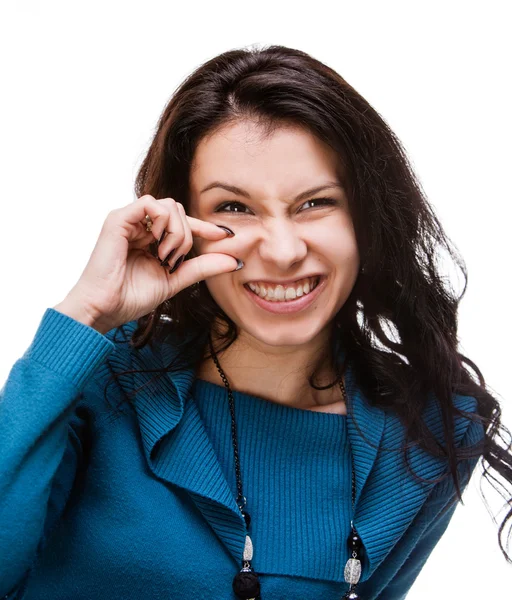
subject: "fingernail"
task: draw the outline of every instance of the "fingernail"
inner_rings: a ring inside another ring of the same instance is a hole
[[[244,266],[244,262],[240,259],[236,258],[238,265],[236,269],[233,271],[237,271],[239,270]]]
[[[177,260],[174,266],[170,269],[169,274],[171,274],[175,272],[179,267],[182,263],[184,259],[184,255],[181,255]]]
[[[226,231],[230,236],[234,236],[235,234],[232,230],[227,227],[220,225],[218,225],[216,226]]]
[[[158,256],[158,248],[157,243],[158,242],[154,241],[149,244],[148,249],[151,255],[159,260],[160,260]]]
[[[177,248],[174,248],[161,262],[161,266],[165,266],[165,267],[169,266],[169,264],[168,262],[175,252]]]

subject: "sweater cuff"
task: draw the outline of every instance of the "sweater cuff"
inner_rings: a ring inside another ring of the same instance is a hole
[[[31,344],[25,353],[23,358],[33,360],[71,381],[80,391],[91,375],[105,359],[115,348],[115,344],[104,335],[92,328],[52,308],[47,308],[44,314]]]

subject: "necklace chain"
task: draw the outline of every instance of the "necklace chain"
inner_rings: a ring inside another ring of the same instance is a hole
[[[244,510],[246,505],[246,499],[243,493],[242,481],[238,448],[234,398],[232,391],[226,376],[220,365],[213,347],[211,335],[208,337],[211,355],[227,390],[231,417],[231,431],[236,475],[237,497],[236,501],[248,529],[251,520],[248,512]],[[260,600],[260,587],[258,575],[253,569],[251,565],[253,550],[250,536],[246,535],[243,560],[243,567],[233,580],[233,589],[238,598],[250,598],[254,600]],[[347,542],[352,551],[344,570],[345,581],[351,585],[343,598],[354,600],[360,600],[360,596],[355,590],[361,574],[361,563],[359,559],[359,554],[362,547],[361,540],[354,527],[353,519],[351,519],[351,532],[348,538]],[[356,493],[354,461],[352,453],[352,512],[354,515]],[[339,385],[346,405],[347,396],[343,380],[339,380]]]

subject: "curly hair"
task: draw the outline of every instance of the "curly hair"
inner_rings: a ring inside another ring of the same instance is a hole
[[[342,167],[357,243],[364,270],[360,272],[348,299],[336,315],[330,343],[333,351],[341,344],[352,366],[356,382],[375,406],[394,411],[404,424],[406,435],[403,451],[411,440],[426,451],[447,461],[458,498],[462,500],[457,464],[467,459],[482,457],[483,476],[505,488],[494,475],[498,475],[506,485],[512,483],[512,461],[510,433],[501,422],[501,409],[498,400],[491,394],[478,367],[458,351],[457,320],[458,306],[467,288],[467,272],[463,259],[447,236],[414,173],[403,146],[380,114],[334,70],[302,51],[278,45],[231,50],[214,57],[195,70],[176,90],[159,119],[152,142],[135,180],[136,196],[150,194],[156,198],[172,197],[188,210],[190,169],[198,143],[222,127],[245,120],[256,122],[267,137],[284,125],[296,126],[313,134],[336,152]],[[218,307],[203,281],[187,288],[138,320],[129,343],[135,350],[160,343],[170,335],[179,348],[178,357],[159,374],[197,364],[208,357],[208,333],[215,330],[223,351],[238,338],[237,325]],[[485,437],[478,444],[458,449],[454,441],[454,419],[458,414],[482,423]],[[422,413],[432,392],[440,408],[446,447],[438,442],[423,421]],[[441,272],[439,263],[443,252],[460,268],[464,277],[464,289],[458,295]],[[453,405],[453,394],[471,395],[477,402],[476,414],[463,412]],[[336,380],[322,388],[315,384],[317,368],[308,379],[312,388],[324,390],[338,382],[341,366],[333,361]],[[501,536],[512,515],[511,507],[497,532],[500,547],[508,562],[512,562],[503,547]],[[510,507],[512,498],[500,491]],[[155,242],[149,250],[156,255]],[[478,377],[472,377],[468,365]]]

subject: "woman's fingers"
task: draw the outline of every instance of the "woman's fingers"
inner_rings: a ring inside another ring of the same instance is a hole
[[[229,235],[225,229],[208,221],[201,220],[187,215],[185,215],[193,236],[201,237],[213,241],[223,239]]]
[[[186,215],[183,205],[171,198],[167,198],[156,200],[152,195],[144,195],[127,207],[115,210],[110,214],[114,215],[119,211],[128,209],[123,216],[125,222],[131,226],[127,236],[132,248],[149,249],[154,256],[157,252],[160,259],[165,259],[172,250],[185,245],[185,241],[188,237],[187,230],[193,236],[197,236],[214,241],[223,239],[229,235],[224,229],[209,222],[194,218]],[[151,218],[151,231],[147,231],[147,225],[146,214]]]
[[[170,259],[169,254],[172,250],[176,250],[182,246],[185,239],[186,239],[188,226],[184,223],[180,212],[178,203],[171,199],[159,200],[163,205],[167,207],[169,212],[168,219],[162,234],[164,238],[158,245],[158,256],[161,260]]]
[[[237,259],[227,254],[215,253],[207,253],[188,260],[184,261],[176,271],[171,275],[173,282],[174,295],[180,291],[196,283],[217,275],[230,272],[235,271],[238,265]]]
[[[173,269],[178,267],[178,261],[183,261],[185,256],[189,253],[193,245],[193,237],[191,229],[187,221],[185,210],[182,204],[177,203],[178,212],[184,229],[184,239],[182,244],[175,248],[176,252],[172,252],[172,259],[174,267],[170,270],[170,273],[174,272]]]

